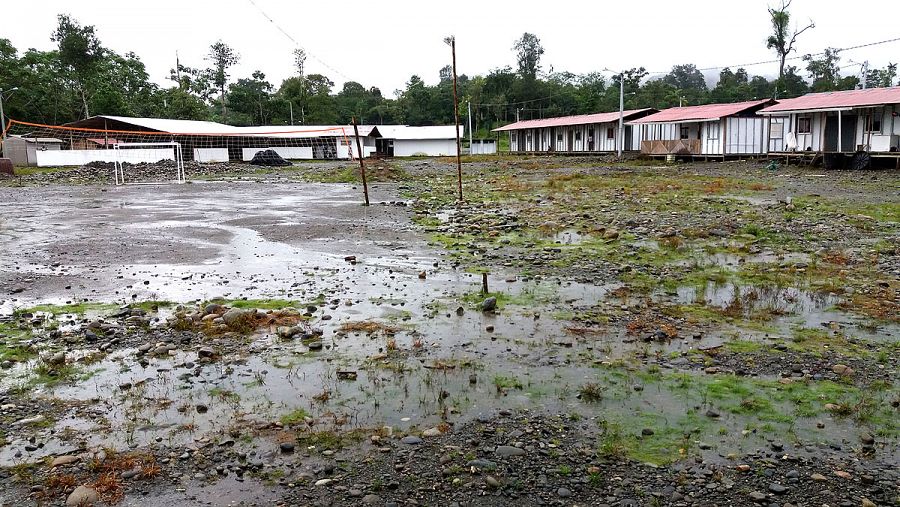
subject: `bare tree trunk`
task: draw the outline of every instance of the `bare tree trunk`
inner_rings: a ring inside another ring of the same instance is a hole
[[[225,100],[225,94],[224,85],[221,89],[221,95],[222,117],[223,123],[227,123],[227,112]]]
[[[85,90],[83,85],[81,85],[80,88],[80,93],[82,100],[85,115],[85,119],[89,118],[90,117],[88,104],[86,98]]]

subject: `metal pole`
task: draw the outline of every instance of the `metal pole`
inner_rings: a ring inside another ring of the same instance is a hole
[[[294,124],[293,110],[291,101],[289,101],[290,117],[290,123],[292,127]]]
[[[5,153],[6,127],[5,117],[3,107],[3,91],[4,90],[0,89],[0,151]]]
[[[358,153],[358,157],[361,173],[361,177],[364,189],[365,207],[370,205],[367,185],[367,181],[362,151],[356,118],[354,117],[352,120]]]
[[[624,93],[624,73],[620,73],[620,80],[619,115],[619,140],[617,152],[618,159],[621,159],[623,155],[624,133]]]
[[[469,141],[469,146],[470,152],[469,150],[470,156],[472,153],[472,143],[473,139],[472,128],[472,120],[471,101],[467,101],[468,117]]]
[[[457,152],[456,156],[457,160],[458,178],[458,197],[461,202],[463,199],[461,162],[461,154],[459,126],[459,113],[458,106],[457,83],[456,57],[455,46],[455,36],[451,36],[450,41],[452,53],[453,83],[454,107]]]

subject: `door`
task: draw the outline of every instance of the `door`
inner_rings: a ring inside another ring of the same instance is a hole
[[[588,151],[594,151],[594,129],[595,128],[591,127],[588,130]]]
[[[625,131],[625,139],[623,149],[623,151],[628,151],[632,150],[633,142],[633,132],[634,126],[624,126]]]
[[[568,142],[566,151],[574,151],[574,131],[570,129],[568,132]]]
[[[856,150],[855,141],[856,136],[855,134],[857,123],[857,115],[841,115],[841,152],[852,152]],[[837,115],[827,117],[825,132],[825,151],[838,151],[838,120]]]

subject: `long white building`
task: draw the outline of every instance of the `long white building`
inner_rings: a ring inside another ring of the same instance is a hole
[[[509,132],[510,152],[535,153],[609,153],[618,151],[620,112],[612,112],[520,121],[492,130],[496,132]],[[642,138],[640,132],[629,125],[625,125],[623,151],[635,151],[640,149]],[[622,115],[625,123],[656,112],[656,108],[625,110]]]

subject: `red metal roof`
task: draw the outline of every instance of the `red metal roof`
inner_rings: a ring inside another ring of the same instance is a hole
[[[900,86],[888,88],[874,88],[861,90],[839,91],[808,94],[797,98],[780,100],[777,104],[763,109],[761,113],[785,112],[792,111],[858,107],[875,106],[900,103]]]
[[[677,107],[664,110],[657,113],[629,122],[634,124],[653,123],[660,123],[694,121],[704,121],[713,120],[738,114],[752,108],[757,107],[772,101],[772,99],[759,100],[725,104],[713,104],[694,106]]]
[[[618,121],[620,112],[618,111],[611,112],[569,116],[552,118],[520,121],[492,130],[495,131],[504,131],[546,127],[568,126],[604,123]],[[624,120],[628,120],[631,115],[632,116],[647,112],[653,112],[657,110],[651,108],[642,108],[644,109],[627,110],[623,111]]]

